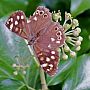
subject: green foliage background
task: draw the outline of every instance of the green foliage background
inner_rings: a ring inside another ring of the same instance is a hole
[[[8,30],[7,29],[4,24],[11,12],[18,10],[23,10],[28,18],[30,14],[31,16],[35,10],[37,6],[42,5],[43,5],[50,9],[51,11],[60,9],[63,14],[66,11],[71,13],[73,17],[78,19],[80,24],[80,27],[82,30],[81,34],[80,34],[84,39],[81,46],[81,50],[78,52],[77,57],[73,59],[71,58],[70,58],[66,61],[61,60],[59,64],[59,72],[53,77],[49,77],[47,74],[46,77],[47,85],[48,85],[50,90],[90,90],[90,0],[0,0],[0,90],[31,90],[30,87],[32,87],[38,90],[41,88],[39,72],[39,68],[35,62],[28,49],[28,48],[23,39],[14,34]],[[30,66],[31,67],[27,69],[27,74],[25,75],[20,74],[20,72],[18,76],[13,75],[14,70],[15,70],[12,66],[12,64],[16,62],[16,60],[15,56],[19,56],[19,59],[26,64],[28,63]]]

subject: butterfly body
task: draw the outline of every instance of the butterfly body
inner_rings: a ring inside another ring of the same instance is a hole
[[[9,18],[6,23],[6,25],[10,30],[18,35],[23,38],[27,40],[29,45],[32,45],[37,58],[38,58],[39,61],[41,66],[44,70],[46,72],[50,75],[52,76],[53,75],[56,73],[59,61],[59,54],[57,50],[57,49],[63,45],[65,41],[65,37],[63,31],[64,29],[60,23],[52,21],[52,17],[50,11],[49,13],[49,9],[48,9],[43,6],[39,6],[36,10],[34,14],[27,20],[26,19],[25,15],[22,11],[18,11],[12,14]]]

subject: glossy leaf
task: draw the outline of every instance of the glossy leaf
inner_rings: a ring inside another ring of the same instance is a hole
[[[12,0],[14,1],[10,0],[1,0],[0,3],[0,17],[1,17],[12,12],[12,11],[21,10],[25,11],[26,9],[27,4],[28,6],[28,0]]]
[[[60,61],[59,68],[57,74],[53,77],[47,76],[47,83],[50,87],[50,85],[55,85],[61,83],[59,82],[63,82],[63,80],[65,80],[67,76],[70,72],[70,67],[73,65],[74,61],[73,59],[68,60],[70,59],[66,60],[68,61],[64,61],[62,60]]]
[[[74,17],[82,13],[86,10],[90,9],[90,0],[71,0],[71,9],[70,7],[71,12]]]
[[[90,39],[89,38],[90,32],[89,28],[90,30],[90,23],[89,25],[90,21],[89,17],[86,18],[82,17],[84,18],[80,18],[79,17],[80,27],[82,31],[80,35],[84,38],[83,39],[81,46],[81,49],[78,53],[78,55],[84,54],[89,52],[90,50]]]
[[[43,2],[43,0],[27,0],[29,1],[27,6],[26,13],[26,14],[28,17],[33,14],[37,7],[38,6],[42,4]]]
[[[2,83],[2,80],[11,79],[17,80],[17,82],[20,81],[26,85],[26,87],[29,87],[29,84],[30,86],[35,88],[38,82],[39,68],[33,58],[33,57],[30,52],[27,45],[24,40],[12,32],[7,29],[5,25],[5,22],[6,18],[2,18],[0,21],[0,38],[1,36],[0,41],[0,80]],[[26,75],[22,74],[21,70],[16,77],[13,73],[16,69],[11,65],[19,63],[22,65],[24,65],[28,64],[29,66],[30,67],[25,70],[27,71]],[[12,85],[11,83],[11,87],[13,87]],[[17,60],[18,57],[18,62]],[[9,89],[12,90],[14,89]],[[40,85],[39,83],[38,85]],[[18,88],[17,86],[16,88]]]
[[[2,81],[0,81],[0,90],[19,90],[25,86],[24,84],[19,81],[12,80],[10,79],[6,79]],[[25,90],[24,88],[23,90]]]
[[[76,61],[73,66],[72,65],[71,71],[64,83],[62,90],[90,90],[90,54],[86,54],[88,55],[84,55],[80,56],[77,60],[76,58]]]

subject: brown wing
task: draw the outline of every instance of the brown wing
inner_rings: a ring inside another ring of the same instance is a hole
[[[64,44],[65,40],[65,38],[63,30],[64,30],[62,26],[57,22],[53,22],[46,28],[46,32],[42,34],[39,38],[40,39],[37,39],[36,43],[37,41],[36,45],[37,44],[41,47],[45,49],[49,48],[50,49],[55,49],[62,46]]]
[[[45,72],[51,76],[55,75],[57,71],[58,67],[59,58],[58,51],[53,49],[49,49],[49,48],[42,50],[42,48],[41,48],[37,45],[33,47],[35,48],[34,49],[37,57],[40,63],[40,65],[44,70]]]
[[[39,6],[34,13],[32,17],[31,15],[29,19],[30,22],[28,22],[29,26],[30,31],[31,29],[32,36],[34,36],[38,34],[41,30],[43,30],[48,26],[49,26],[52,21],[52,17],[50,11],[49,13],[49,9],[48,9],[43,6]]]
[[[37,57],[39,61],[41,66],[44,70],[46,72],[51,76],[55,74],[56,73],[59,61],[59,54],[57,50],[58,48],[64,44],[65,38],[63,32],[63,28],[59,23],[53,22],[52,22],[50,26],[46,28],[47,30],[44,34],[39,37],[34,45],[35,52]]]
[[[37,36],[39,32],[48,26],[49,26],[52,21],[51,13],[50,13],[48,9],[43,6],[41,6],[37,7],[37,8],[33,16],[32,16],[27,20],[26,21],[26,17],[24,13],[25,12],[19,11],[17,11],[11,14],[9,18],[6,23],[7,28],[18,35],[26,39],[28,39],[28,41],[32,38]]]
[[[9,30],[10,30],[20,36],[24,38],[25,39],[29,38],[28,37],[28,32],[25,30],[28,29],[27,22],[26,21],[26,17],[24,13],[25,12],[18,10],[20,11],[17,11],[11,14],[10,16],[6,22],[6,24],[5,24]]]

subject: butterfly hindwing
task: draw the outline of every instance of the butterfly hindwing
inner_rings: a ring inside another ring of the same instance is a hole
[[[20,11],[17,11],[11,14],[9,18],[6,23],[7,28],[18,35],[24,38],[25,39],[29,38],[28,37],[28,33],[27,35],[28,32],[26,32],[27,27],[28,29],[26,22],[26,17],[24,13],[25,12],[18,10]]]
[[[38,38],[36,44],[34,44],[34,48],[36,53],[36,55],[38,58],[41,66],[44,70],[46,72],[51,76],[55,74],[57,71],[57,69],[59,61],[59,54],[57,50],[57,49],[63,45],[64,44],[65,36],[64,38],[63,28],[60,24],[56,22],[52,22],[51,25],[46,28],[47,29],[45,33],[39,37],[39,40]]]
[[[40,63],[40,65],[44,70],[44,71],[50,75],[51,76],[55,75],[57,71],[58,67],[59,57],[58,51],[56,50],[47,49],[43,50],[42,49],[37,47],[36,45],[34,49],[36,54],[36,55]]]

